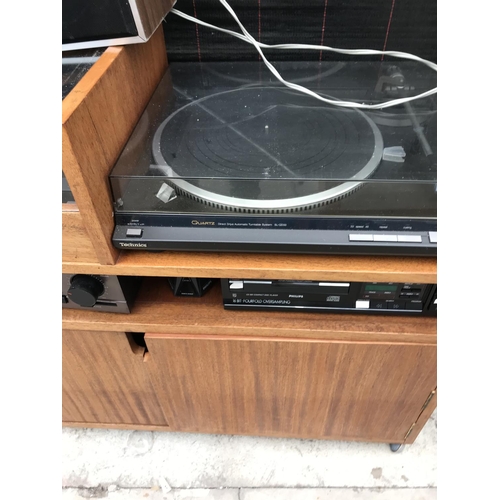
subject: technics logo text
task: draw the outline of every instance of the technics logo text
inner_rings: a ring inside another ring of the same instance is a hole
[[[119,245],[122,247],[128,247],[143,248],[147,248],[147,244],[145,243],[127,243],[119,242]]]

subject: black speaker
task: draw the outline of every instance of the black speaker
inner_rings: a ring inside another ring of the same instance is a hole
[[[169,283],[173,291],[175,296],[182,296],[201,297],[206,293],[213,284],[215,280],[210,278],[185,278],[173,277],[168,279]]]

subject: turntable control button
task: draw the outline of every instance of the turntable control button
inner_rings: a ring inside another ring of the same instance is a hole
[[[378,234],[374,235],[374,241],[377,242],[396,242],[399,240],[398,239],[397,235],[376,235]]]
[[[374,238],[372,234],[358,233],[360,234],[349,234],[349,241],[374,241]]]
[[[143,230],[138,228],[129,228],[128,230],[127,228],[126,235],[128,237],[140,237],[142,236]]]
[[[437,230],[436,232],[432,231],[434,232],[428,232],[429,238],[430,243],[436,243],[437,245]]]
[[[370,301],[368,300],[356,300],[356,301],[355,305],[356,309],[369,309],[370,305]]]
[[[399,242],[410,243],[421,243],[423,238],[419,235],[398,235],[397,237],[397,241]]]

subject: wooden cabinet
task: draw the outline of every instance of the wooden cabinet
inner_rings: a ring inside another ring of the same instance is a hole
[[[347,341],[320,339],[153,333],[144,335],[145,346],[138,345],[131,335],[123,332],[84,330],[63,330],[63,375],[62,379],[63,423],[67,425],[141,429],[146,428],[191,432],[406,443],[412,443],[436,404],[436,346],[431,344]]]
[[[137,345],[127,333],[73,330],[63,330],[62,339],[62,419],[65,424],[111,424],[168,426],[147,373],[144,358],[145,348]]]
[[[63,235],[62,272],[147,277],[130,315],[67,309],[62,310],[63,402],[63,425],[277,436],[412,443],[435,407],[437,318],[426,318],[278,312],[224,311],[218,286],[201,299],[173,297],[165,276],[232,278],[437,283],[437,258],[330,255],[301,255],[119,251],[110,243],[114,222],[108,174],[168,64],[163,36],[159,30],[144,45],[109,48],[63,102],[63,170],[78,207],[63,208],[62,229]],[[126,332],[145,332],[145,346],[139,347]]]
[[[146,426],[175,431],[408,443],[414,440],[436,406],[436,318],[423,318],[261,311],[228,311],[223,309],[220,287],[216,285],[201,299],[174,297],[165,278],[145,278],[131,314],[100,313],[82,310],[63,309],[63,419],[66,425],[142,428]],[[142,348],[132,342],[127,332],[146,332]]]
[[[158,398],[167,415],[173,430],[194,432],[339,439],[402,443],[419,416],[423,405],[436,386],[436,349],[429,345],[396,345],[377,343],[319,341],[283,339],[202,337],[163,334],[159,335],[146,335],[145,339],[152,359]]]

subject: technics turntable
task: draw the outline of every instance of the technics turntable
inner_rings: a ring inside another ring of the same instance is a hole
[[[260,62],[224,63],[175,63],[170,65],[110,175],[115,207],[114,246],[127,249],[410,255],[437,255],[437,189],[436,134],[437,108],[435,95],[380,110],[363,110],[334,106],[280,85]],[[283,77],[331,98],[363,103],[377,103],[400,97],[416,95],[436,86],[436,72],[418,62],[406,61],[396,63],[372,62],[283,62],[276,65]]]

